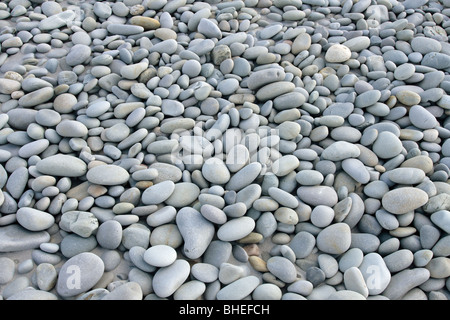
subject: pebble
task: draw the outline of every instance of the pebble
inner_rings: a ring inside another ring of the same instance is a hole
[[[47,229],[51,227],[55,222],[55,218],[50,214],[46,212],[31,208],[25,207],[19,209],[16,214],[16,217],[19,224],[26,229],[32,231],[42,231]]]
[[[176,259],[171,265],[158,269],[154,275],[152,283],[153,289],[155,293],[158,297],[164,298],[168,297],[174,293],[186,280],[190,274],[191,268],[189,264],[186,260]]]
[[[297,194],[300,200],[301,200],[307,204],[315,206],[322,205],[333,207],[338,201],[338,197],[336,192],[333,188],[326,186],[302,186],[297,189]]]
[[[329,47],[325,55],[325,59],[327,62],[334,63],[341,63],[347,61],[351,56],[351,50],[347,47],[344,45],[338,44],[336,44]]]
[[[175,184],[172,180],[168,180],[155,184],[147,189],[143,192],[141,197],[144,204],[148,205],[159,204],[163,202],[169,198],[172,194],[175,188]]]
[[[1,271],[0,274],[0,282],[2,285],[7,283],[11,281],[13,279],[15,271],[15,265],[14,261],[9,258],[5,257],[1,257],[0,260]]]
[[[172,247],[165,245],[157,245],[153,246],[146,250],[143,257],[145,262],[153,266],[158,267],[166,267],[170,265],[176,261],[177,255],[176,251]]]
[[[83,252],[70,258],[64,263],[58,273],[58,277],[56,285],[56,290],[59,295],[63,297],[72,297],[91,289],[100,279],[103,275],[104,271],[104,264],[100,257],[90,252]]]
[[[251,233],[255,227],[255,222],[252,218],[244,216],[227,221],[225,224],[221,225],[217,232],[217,236],[220,240],[225,241],[236,241],[243,238]]]
[[[128,172],[124,169],[116,165],[101,165],[90,168],[87,172],[86,175],[87,180],[91,183],[101,185],[119,185],[127,182],[130,176]]]
[[[67,177],[79,177],[84,175],[87,171],[87,166],[85,162],[78,158],[68,155],[61,154],[57,154],[52,156],[47,157],[41,160],[36,163],[36,168],[40,173],[45,174]]]
[[[352,239],[351,238],[351,233],[350,229],[348,225],[344,223],[336,223],[325,228],[318,234],[316,240],[318,249],[325,253],[334,254],[340,254],[346,252],[350,247]]]
[[[25,250],[29,249],[38,248],[41,243],[49,242],[50,236],[47,231],[30,231],[17,224],[15,225],[9,225],[0,227],[1,230],[0,235],[0,252],[12,252]]]
[[[112,250],[118,248],[121,243],[122,239],[122,228],[121,224],[117,221],[113,220],[107,220],[100,225],[97,230],[96,237],[98,244],[102,246],[103,248]]]
[[[216,297],[219,300],[241,300],[250,295],[260,284],[260,280],[255,276],[251,275],[249,276],[243,277],[225,286],[218,291]]]
[[[115,288],[110,292],[100,299],[103,300],[142,300],[143,296],[142,288],[141,288],[140,284],[134,281],[129,281],[129,282],[122,284]]]
[[[213,238],[215,231],[214,225],[203,217],[201,213],[192,208],[184,207],[178,211],[176,218],[177,225],[184,241],[183,251],[186,256],[192,259],[195,259],[203,255]]]
[[[428,196],[426,192],[420,189],[412,187],[402,187],[390,191],[385,194],[382,198],[382,204],[384,209],[391,213],[396,214],[403,214],[421,207],[428,202]]]
[[[383,296],[387,297],[387,298],[392,300],[401,299],[407,292],[416,287],[419,286],[430,278],[430,273],[427,269],[423,268],[415,268],[401,271],[392,276],[391,280],[388,285],[383,292]]]
[[[294,264],[290,261],[283,257],[275,256],[267,259],[267,267],[270,272],[282,281],[286,283],[290,283],[294,282],[297,278],[297,273]]]

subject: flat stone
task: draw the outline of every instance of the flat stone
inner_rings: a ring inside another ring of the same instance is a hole
[[[166,298],[173,294],[186,280],[190,273],[191,268],[189,264],[186,260],[178,259],[170,265],[166,267],[161,268],[154,274],[152,283],[153,289],[156,295],[161,298]]]
[[[204,163],[202,167],[202,174],[205,179],[210,182],[214,184],[219,184],[219,185],[228,183],[230,179],[230,173],[227,166],[221,159],[214,157],[211,158],[207,159]]]
[[[351,50],[347,47],[344,45],[338,44],[336,44],[329,47],[325,55],[325,59],[327,62],[334,63],[341,63],[347,61],[351,56]]]
[[[154,18],[142,16],[134,16],[130,19],[130,23],[134,25],[143,27],[143,30],[154,30],[159,28],[160,26],[160,22]]]
[[[383,131],[379,133],[377,138],[373,144],[372,149],[379,158],[386,159],[392,158],[398,155],[402,150],[402,144],[399,138],[393,133],[389,131]]]
[[[163,202],[169,198],[172,194],[175,188],[175,184],[172,180],[167,180],[162,182],[155,184],[145,190],[142,194],[142,202],[147,205],[158,204]]]
[[[350,158],[351,159],[344,159],[342,162],[342,166],[343,170],[359,183],[366,184],[370,181],[370,174],[365,167],[363,163],[359,160]]]
[[[176,251],[172,247],[165,245],[158,245],[148,248],[145,252],[143,258],[147,263],[156,267],[165,267],[170,265],[176,261],[177,255]]]
[[[104,271],[104,264],[100,257],[90,252],[83,252],[67,260],[62,266],[58,274],[58,278],[56,286],[56,290],[59,295],[63,297],[72,297],[91,289],[100,279],[103,275]]]
[[[442,48],[442,46],[439,41],[436,40],[431,38],[425,37],[415,37],[411,42],[411,48],[416,52],[418,52],[422,54],[426,54],[432,52],[440,52]]]
[[[251,275],[239,279],[229,284],[222,288],[218,291],[216,296],[218,300],[241,300],[250,295],[256,288],[260,284],[260,280],[255,276]]]
[[[392,170],[388,171],[388,178],[393,182],[399,184],[411,184],[409,185],[417,184],[421,183],[424,179],[425,177],[425,173],[423,170],[416,168],[410,168],[404,167],[402,168],[396,168]]]
[[[201,213],[192,208],[184,207],[178,211],[176,218],[176,222],[184,241],[183,253],[190,259],[195,259],[201,257],[208,247],[213,238],[215,231],[214,225],[209,221],[203,217]]]
[[[351,143],[344,141],[338,141],[333,143],[322,151],[321,157],[326,160],[337,161],[343,160],[347,158],[355,158],[359,156],[361,152],[359,148],[355,145]]]
[[[87,180],[93,184],[106,185],[119,185],[127,182],[130,176],[128,172],[124,169],[116,165],[99,165],[101,166],[96,166],[89,169],[86,175]]]
[[[23,207],[18,210],[16,216],[17,220],[21,226],[28,230],[33,231],[41,231],[45,230],[49,228],[54,224],[55,220],[54,216],[46,212],[31,208]]]
[[[236,241],[243,238],[251,233],[255,227],[256,223],[252,218],[248,217],[240,217],[227,221],[225,224],[221,225],[217,232],[218,238],[223,241]]]
[[[412,269],[407,269],[393,275],[389,284],[383,292],[382,294],[391,300],[395,300],[400,299],[408,292],[412,289],[420,285],[429,279],[430,275],[429,269],[421,268],[416,268]]]
[[[79,177],[84,175],[87,171],[87,166],[85,162],[80,159],[73,156],[61,154],[55,154],[57,155],[50,156],[41,160],[36,163],[36,169],[41,173],[55,176],[72,177]]]
[[[351,234],[350,229],[348,225],[344,223],[337,223],[329,226],[322,230],[317,236],[317,245],[318,249],[326,253],[333,254],[342,254],[350,248],[351,242]]]
[[[286,283],[290,283],[294,282],[297,278],[297,273],[294,264],[286,258],[278,256],[274,256],[267,260],[267,267],[270,272],[282,281]]]
[[[325,205],[331,207],[335,205],[338,201],[337,193],[333,188],[326,186],[302,186],[297,189],[297,194],[300,199],[301,200],[306,203],[314,206],[321,205]]]
[[[401,187],[388,192],[383,196],[382,201],[383,208],[391,213],[396,214],[403,214],[414,210],[424,205],[428,202],[428,197],[427,193],[420,189],[411,187]]]
[[[418,128],[421,129],[430,129],[435,128],[438,124],[438,122],[433,114],[431,114],[428,110],[423,107],[419,105],[414,105],[410,108],[409,113],[409,120],[410,118],[412,124]]]
[[[174,190],[170,197],[165,201],[167,205],[172,206],[176,208],[180,208],[186,206],[187,206],[195,201],[200,193],[200,189],[196,184],[189,182],[180,182],[175,184]]]
[[[54,95],[54,89],[51,87],[46,87],[42,88],[26,94],[22,96],[19,100],[19,104],[23,107],[33,107],[37,105],[42,104],[50,100]]]

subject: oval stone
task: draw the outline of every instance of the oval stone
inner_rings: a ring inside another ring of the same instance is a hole
[[[350,248],[351,242],[351,231],[349,226],[345,223],[336,223],[329,226],[322,230],[317,236],[316,240],[318,249],[326,253],[333,254],[341,254],[345,252]]]
[[[249,217],[245,216],[230,220],[224,224],[219,228],[217,232],[217,236],[220,240],[225,241],[236,241],[248,235],[252,232],[256,225],[255,220]]]
[[[119,185],[127,182],[130,176],[128,172],[123,168],[116,165],[100,165],[92,168],[87,172],[86,177],[88,181],[94,184],[103,185]]]
[[[336,192],[333,188],[326,186],[302,186],[297,189],[297,194],[300,199],[301,200],[306,203],[314,206],[323,205],[331,207],[335,205],[338,201],[338,197]]]
[[[382,198],[382,204],[384,208],[391,213],[396,214],[403,214],[414,210],[424,205],[428,202],[428,194],[424,191],[418,188],[410,187],[402,187],[390,191],[385,194]]]
[[[186,280],[190,273],[190,264],[186,260],[178,259],[170,265],[166,267],[161,268],[154,274],[152,283],[154,292],[158,297],[162,298],[166,298],[173,294]]]
[[[47,229],[53,225],[56,219],[49,213],[32,208],[27,207],[23,207],[18,210],[16,216],[18,223],[26,229],[32,231],[41,231]]]
[[[175,184],[172,180],[167,180],[156,184],[146,189],[142,194],[142,202],[147,205],[158,204],[162,203],[169,198],[172,194],[175,188]]]
[[[92,288],[100,279],[103,275],[104,271],[104,264],[101,258],[95,254],[90,252],[84,252],[74,256],[66,261],[62,266],[59,272],[56,286],[56,290],[59,295],[65,298],[75,296]]]
[[[61,154],[57,154],[43,159],[36,163],[36,168],[40,173],[54,176],[73,177],[78,177],[82,176],[86,173],[87,169],[86,163],[82,160],[73,156]]]
[[[239,279],[227,285],[218,291],[216,297],[219,300],[241,300],[250,295],[256,288],[260,283],[259,278],[253,275],[251,275]]]
[[[226,184],[230,179],[230,173],[225,163],[219,158],[214,157],[206,160],[202,167],[202,174],[205,179],[210,182],[214,184]]]
[[[153,246],[146,250],[143,257],[144,261],[153,266],[158,267],[165,267],[170,265],[176,261],[177,255],[176,250],[171,247],[167,245],[157,245]]]

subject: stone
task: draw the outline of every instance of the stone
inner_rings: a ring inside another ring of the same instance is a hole
[[[326,186],[302,186],[297,189],[297,194],[300,199],[304,202],[310,205],[316,206],[321,205],[332,207],[338,202],[338,197],[336,192],[333,188]]]
[[[392,158],[398,155],[402,150],[402,145],[400,139],[393,133],[389,131],[383,131],[379,133],[377,138],[373,144],[372,149],[379,158],[386,159]]]
[[[115,300],[113,301],[122,300],[142,300],[143,296],[142,286],[137,282],[133,281],[129,281],[116,287],[110,292],[101,298],[101,300]]]
[[[182,236],[184,241],[183,252],[189,259],[196,259],[202,256],[208,247],[213,238],[215,231],[214,225],[203,217],[201,213],[192,208],[184,207],[177,212],[176,221],[180,233]]]
[[[415,37],[411,42],[411,48],[416,52],[418,52],[422,54],[426,54],[432,52],[440,52],[442,48],[442,46],[439,41],[436,40],[431,38],[425,37]]]
[[[94,184],[103,185],[119,185],[127,182],[130,176],[128,172],[124,169],[116,165],[101,165],[90,168],[87,172],[86,177],[89,182]]]
[[[410,118],[412,124],[418,128],[421,129],[431,129],[435,127],[438,123],[438,122],[433,114],[431,114],[428,110],[423,107],[419,105],[414,105],[410,108],[409,113],[409,120]]]
[[[200,193],[200,189],[196,184],[189,182],[180,182],[175,184],[174,192],[165,201],[167,205],[172,206],[176,208],[181,208],[187,206],[195,201],[198,197]]]
[[[188,277],[190,273],[191,268],[189,264],[186,260],[178,259],[170,265],[166,267],[163,267],[157,270],[153,277],[152,286],[153,284],[153,289],[156,295],[161,298],[166,298],[170,296],[185,282]]]
[[[250,295],[256,288],[260,284],[260,280],[255,276],[251,275],[249,276],[243,277],[225,286],[218,291],[216,297],[219,300],[241,300]]]
[[[169,198],[172,194],[175,189],[175,184],[172,180],[168,180],[153,185],[145,190],[142,194],[142,202],[147,205],[159,204],[163,202]]]
[[[80,159],[73,156],[61,154],[57,154],[52,156],[47,157],[41,160],[36,163],[36,168],[40,173],[45,174],[67,177],[79,177],[84,175],[87,171],[87,166],[85,162]]]
[[[236,241],[243,238],[251,233],[255,227],[256,223],[252,218],[244,216],[245,217],[241,217],[229,220],[224,224],[220,226],[220,227],[217,231],[217,236],[220,240],[225,241]]]
[[[365,255],[359,267],[359,269],[363,276],[369,292],[369,295],[377,295],[383,293],[384,291],[389,285],[391,281],[391,274],[388,269],[382,257],[377,253],[372,252]]]
[[[16,217],[19,224],[26,229],[32,231],[41,231],[45,230],[49,228],[54,224],[55,220],[54,216],[46,212],[31,208],[25,207],[18,209]]]
[[[397,184],[412,185],[421,183],[424,179],[425,177],[425,173],[423,170],[416,168],[408,168],[405,167],[401,168],[396,168],[392,170],[388,171],[388,179]]]
[[[350,248],[351,242],[351,234],[350,229],[348,225],[344,223],[336,223],[331,225],[320,231],[316,238],[317,244],[318,249],[325,253],[334,254],[341,254],[345,252]]]
[[[390,191],[385,194],[382,198],[382,204],[384,209],[391,213],[396,214],[403,214],[414,210],[424,205],[428,202],[428,197],[427,193],[420,189],[412,187],[402,187]]]
[[[104,271],[104,264],[100,257],[90,252],[83,252],[69,259],[64,263],[59,271],[56,286],[57,293],[62,297],[72,297],[91,289],[100,279],[103,275]]]
[[[42,104],[48,101],[53,98],[54,94],[54,89],[50,87],[44,87],[26,94],[19,98],[19,104],[23,107],[33,107],[37,105]]]
[[[9,283],[13,278],[15,273],[15,264],[13,260],[7,257],[0,257],[0,265],[1,269],[0,274],[0,284],[4,285],[5,284]]]
[[[121,243],[122,239],[122,225],[118,221],[114,220],[107,220],[99,225],[96,235],[96,238],[99,245],[106,249],[112,250],[118,248]]]
[[[145,262],[153,266],[158,267],[166,267],[174,263],[177,258],[177,254],[175,250],[171,247],[166,245],[157,245],[151,247],[146,250],[143,257]]]
[[[274,256],[267,260],[267,267],[270,272],[282,281],[286,283],[290,283],[294,282],[297,278],[297,273],[294,264],[286,258],[278,256]]]
[[[213,184],[221,185],[225,184],[229,181],[231,176],[226,164],[221,159],[214,157],[207,159],[204,163],[202,167],[202,174],[205,179]]]
[[[326,160],[337,161],[343,160],[347,158],[355,158],[359,156],[361,152],[359,148],[353,144],[345,141],[338,141],[333,143],[322,151],[321,157]]]
[[[336,44],[329,47],[325,55],[325,59],[327,62],[334,63],[341,63],[347,61],[351,56],[351,50],[347,47],[344,45],[338,44]]]
[[[397,300],[402,298],[408,292],[412,289],[420,285],[429,279],[430,273],[427,269],[423,268],[416,268],[412,269],[407,269],[393,275],[389,284],[383,292],[382,294],[391,300]]]

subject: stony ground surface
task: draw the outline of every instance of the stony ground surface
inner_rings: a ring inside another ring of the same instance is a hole
[[[450,296],[450,122],[447,117],[450,111],[450,0],[248,0],[222,1],[162,0],[76,1],[13,0],[0,2],[0,299],[76,299],[277,300],[378,299],[447,300]]]

